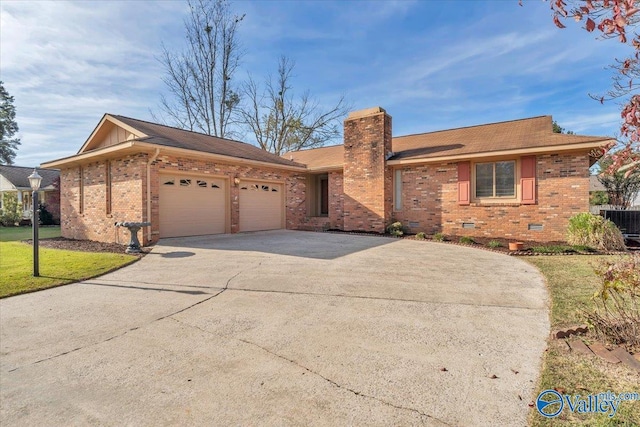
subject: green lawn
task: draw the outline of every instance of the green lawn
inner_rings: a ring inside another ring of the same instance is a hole
[[[597,358],[570,352],[564,340],[550,339],[543,363],[543,369],[538,389],[534,397],[542,390],[557,388],[567,394],[584,396],[609,391],[617,393],[639,391],[639,376],[637,372],[620,364],[614,365]],[[592,267],[606,258],[613,259],[613,256],[541,256],[525,259],[539,268],[546,278],[551,298],[551,329],[585,323],[579,309],[589,307],[591,295],[599,288],[599,281]],[[640,401],[622,402],[616,415],[612,418],[602,415],[585,414],[577,415],[566,409],[556,418],[546,419],[538,414],[534,408],[531,412],[530,421],[531,426],[581,425],[592,426],[640,426]]]
[[[0,228],[0,298],[27,292],[49,288],[82,280],[97,276],[131,263],[137,260],[135,256],[124,254],[82,252],[40,248],[39,253],[39,261],[40,277],[33,277],[33,251],[32,246],[18,241],[30,238],[30,228]],[[42,228],[41,238],[60,236],[59,227],[51,228]]]
[[[0,242],[25,240],[32,238],[32,227],[0,227]],[[42,225],[39,229],[39,238],[49,238],[60,237],[60,226],[49,226],[43,227]]]

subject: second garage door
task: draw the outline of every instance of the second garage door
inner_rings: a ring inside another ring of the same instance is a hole
[[[240,223],[240,231],[253,231],[279,229],[284,228],[284,210],[283,185],[278,183],[255,182],[243,181],[240,186],[240,201],[239,205]]]
[[[160,238],[217,234],[226,233],[226,201],[227,197],[226,180],[218,178],[192,176],[176,174],[176,175],[160,175],[159,207],[160,219]]]

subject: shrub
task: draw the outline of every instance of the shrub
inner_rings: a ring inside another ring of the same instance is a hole
[[[597,293],[593,296],[594,306],[593,310],[585,312],[589,323],[591,324],[599,338],[617,345],[624,345],[631,353],[640,351],[640,253],[630,256],[624,257],[616,261],[609,261],[596,270],[596,274],[602,279],[602,284]]]
[[[0,210],[0,224],[7,226],[15,226],[20,220],[22,216],[18,204],[17,193],[9,192],[5,192],[3,195],[3,209]]]
[[[418,240],[425,240],[426,238],[426,234],[424,232],[420,232],[416,234],[415,238]]]
[[[492,240],[488,242],[487,245],[489,248],[497,248],[502,246],[502,245],[499,241],[495,240]]]
[[[52,214],[46,209],[46,205],[44,204],[39,204],[39,220],[40,224],[45,225],[54,225],[54,219]]]
[[[459,243],[466,244],[474,244],[476,243],[471,237],[467,236],[463,236],[459,238]]]
[[[625,250],[624,239],[620,231],[613,222],[609,221],[598,215],[594,215],[589,213],[580,213],[570,218],[567,234],[567,240],[570,245],[580,245],[607,251]]]
[[[394,222],[387,227],[387,231],[392,235],[396,237],[401,237],[404,233],[402,223],[398,221],[399,222]]]
[[[444,234],[439,232],[434,234],[433,239],[434,241],[443,242],[448,240]]]

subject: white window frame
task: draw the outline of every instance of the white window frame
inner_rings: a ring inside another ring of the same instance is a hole
[[[519,178],[520,180],[520,169],[521,167],[519,159],[510,158],[504,159],[497,158],[499,159],[493,159],[486,161],[473,162],[471,171],[472,179],[472,201],[482,203],[519,203],[520,194]],[[495,187],[496,183],[495,176],[495,164],[501,162],[512,162],[514,165],[514,190],[513,195],[505,196],[485,196],[481,197],[477,196],[477,165],[488,164],[493,164],[493,194],[495,194]]]

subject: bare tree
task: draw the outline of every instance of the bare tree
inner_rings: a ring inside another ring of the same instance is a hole
[[[237,35],[237,29],[244,17],[233,14],[229,4],[226,0],[189,0],[190,14],[185,21],[187,47],[182,53],[173,53],[163,46],[163,53],[160,60],[164,66],[166,75],[163,79],[171,97],[161,97],[161,108],[179,127],[221,137],[229,136],[229,127],[234,111],[239,106],[240,96],[232,79],[241,58],[241,52]]]
[[[250,77],[243,87],[243,93],[246,103],[239,109],[240,123],[255,136],[256,141],[262,149],[280,155],[286,152],[322,146],[330,140],[340,135],[340,119],[346,115],[349,109],[342,96],[334,107],[324,111],[317,101],[311,98],[308,92],[303,93],[298,99],[294,99],[290,82],[295,63],[282,55],[279,61],[277,75],[274,79],[271,75],[267,78],[263,89]]]

